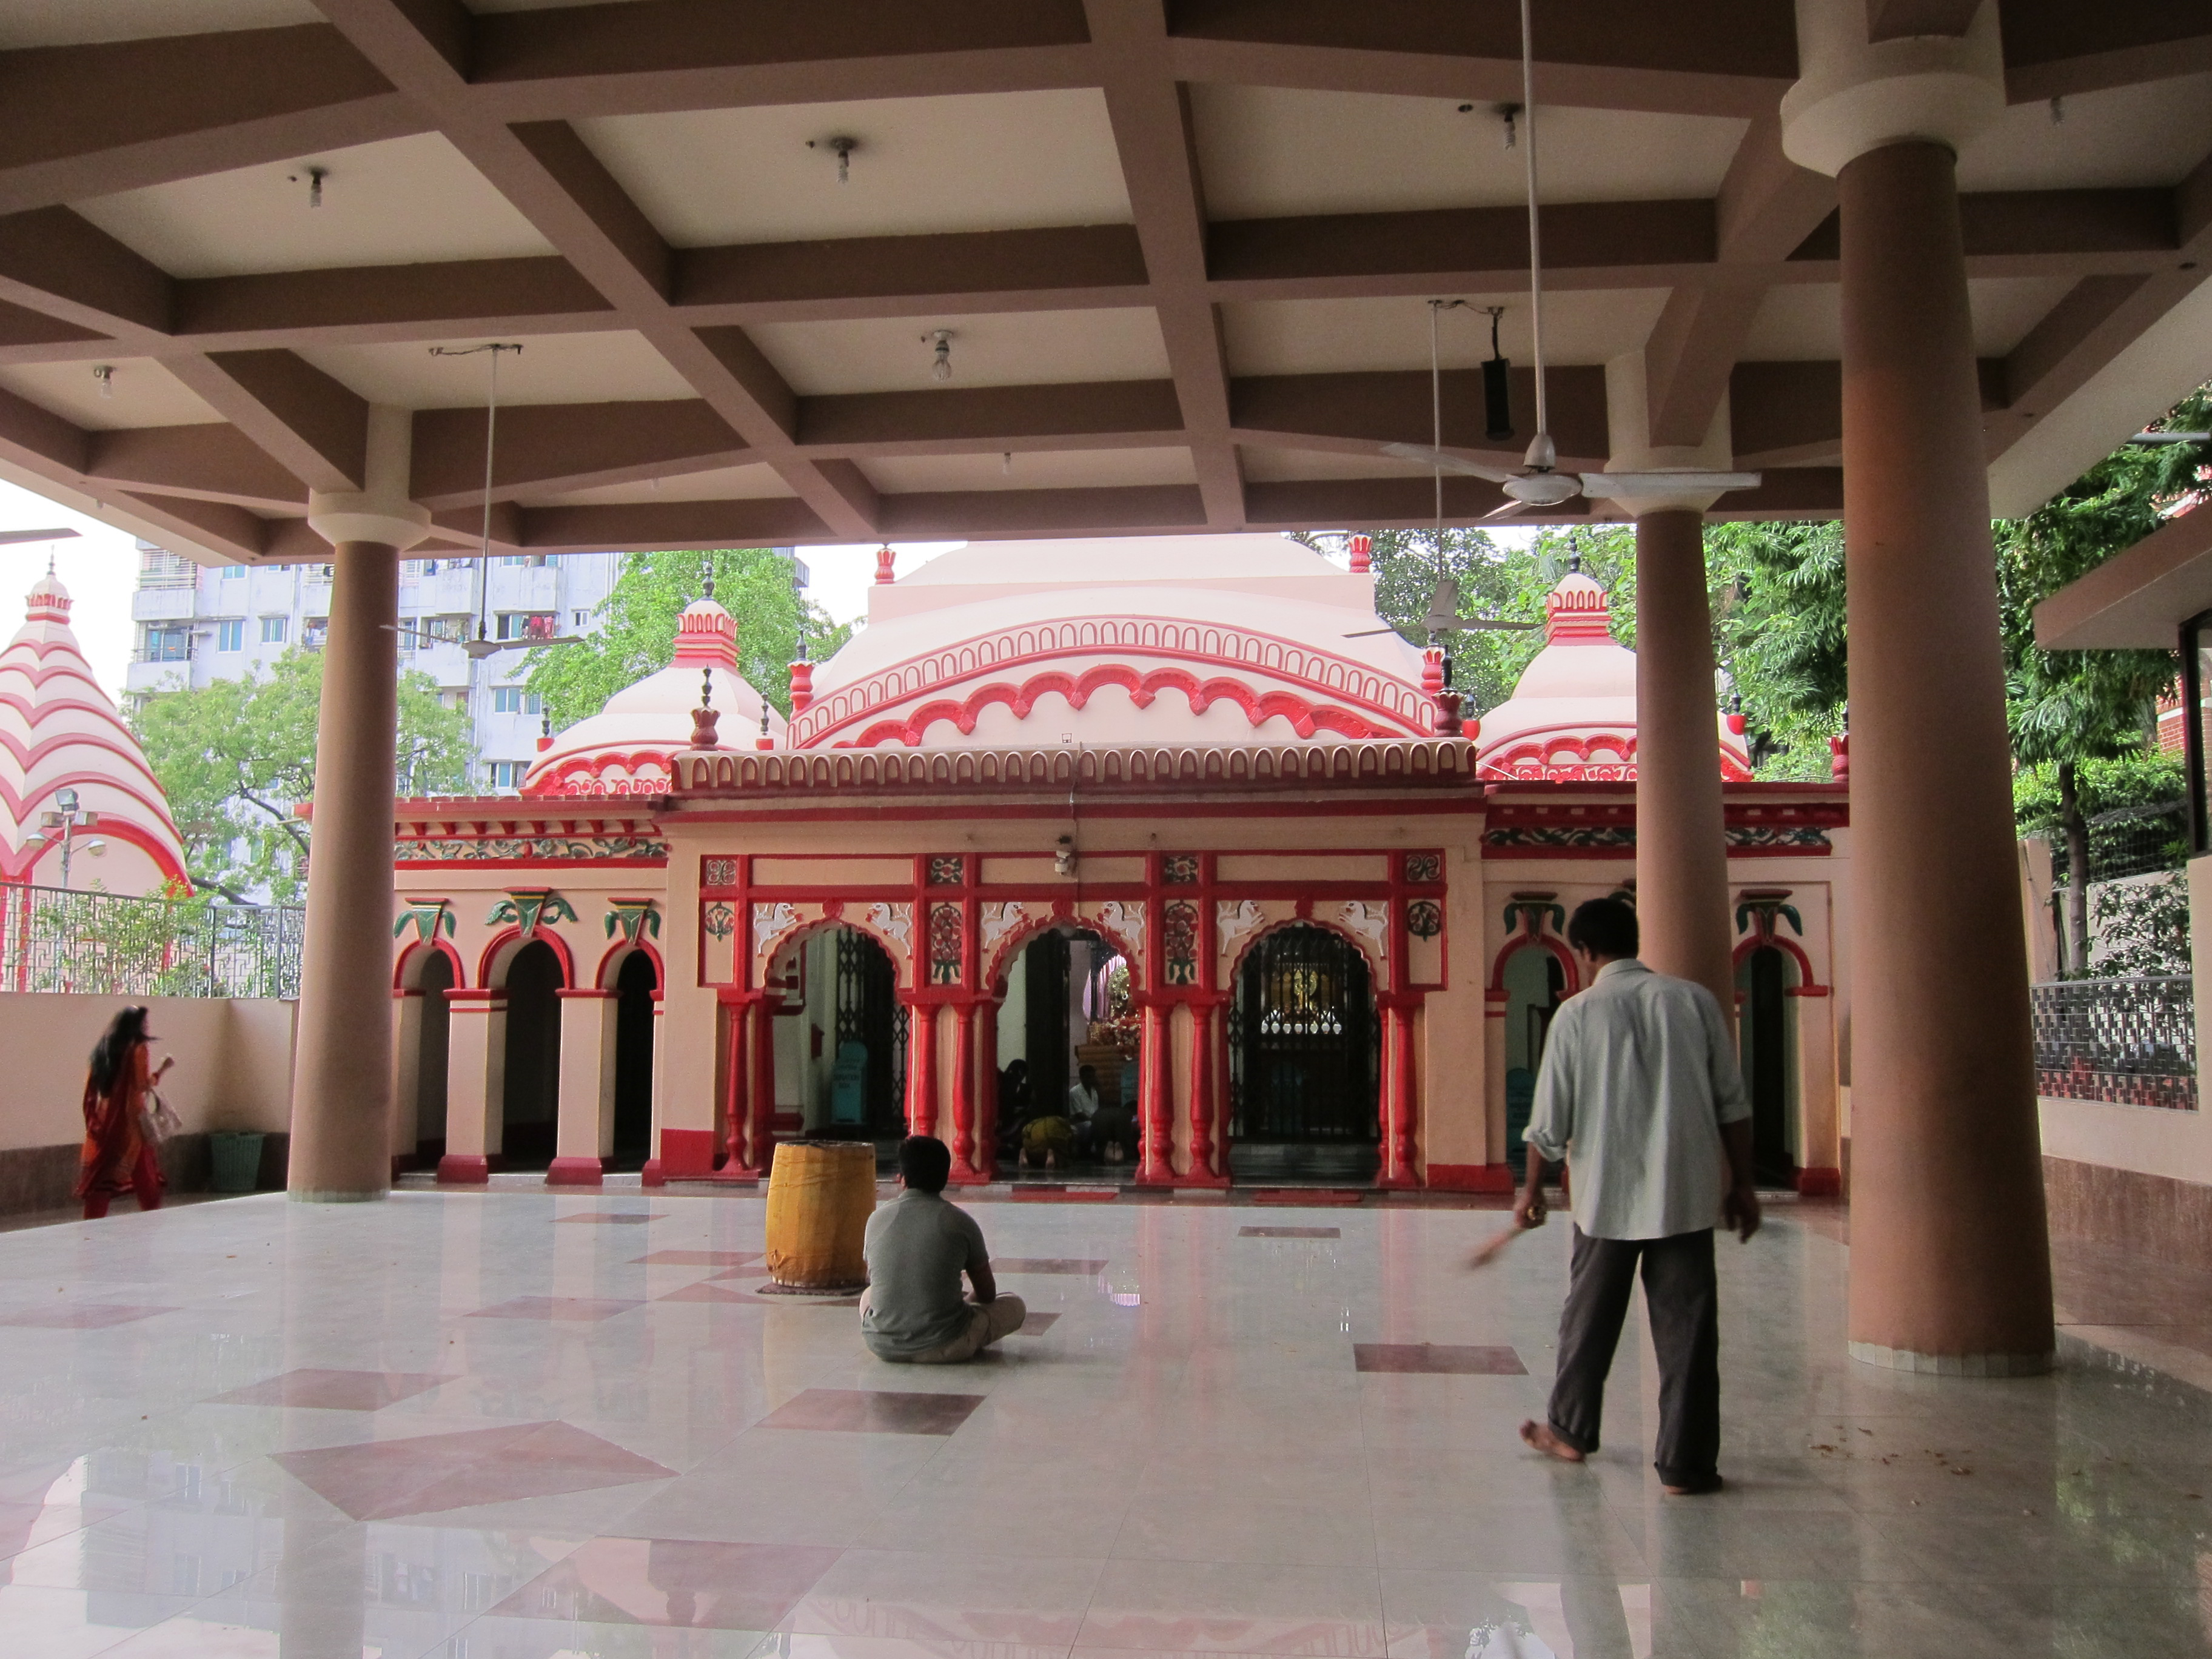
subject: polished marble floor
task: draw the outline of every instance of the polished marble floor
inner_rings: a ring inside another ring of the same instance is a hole
[[[1752,1245],[1723,1244],[1727,1492],[1666,1500],[1647,1465],[1656,1384],[1646,1336],[1632,1325],[1611,1387],[1607,1448],[1582,1469],[1534,1460],[1512,1431],[1544,1399],[1566,1240],[1558,1224],[1474,1273],[1460,1264],[1503,1218],[1480,1211],[1028,1201],[979,1206],[1004,1280],[1032,1310],[1029,1324],[983,1363],[936,1370],[879,1365],[860,1347],[853,1310],[760,1297],[761,1199],[495,1193],[310,1208],[270,1195],[0,1237],[0,1654],[484,1659],[1108,1659],[1140,1653],[1306,1656],[1316,1659],[1608,1659],[2191,1656],[2212,1651],[2212,1395],[2075,1340],[2056,1376],[1995,1383],[1896,1376],[1842,1358],[1844,1231],[1837,1215],[1784,1206]]]

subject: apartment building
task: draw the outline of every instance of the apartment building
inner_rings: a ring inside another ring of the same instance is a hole
[[[504,556],[490,559],[422,558],[403,562],[399,592],[399,664],[430,676],[448,706],[470,709],[476,760],[471,787],[491,794],[517,788],[536,750],[543,711],[522,684],[529,640],[596,631],[596,611],[619,574],[621,554],[601,554]],[[330,611],[329,565],[207,568],[142,541],[139,579],[132,605],[137,639],[125,686],[133,701],[157,690],[203,685],[270,665],[289,648],[320,647]],[[518,648],[471,659],[461,642],[477,637],[480,625],[485,638],[514,641]]]

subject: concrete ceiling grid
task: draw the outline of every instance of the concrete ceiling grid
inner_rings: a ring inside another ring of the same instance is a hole
[[[1528,421],[1524,222],[1498,106],[1519,100],[1513,1],[854,0],[836,8],[732,8],[716,0],[119,0],[95,8],[23,0],[0,27],[0,473],[204,559],[268,562],[324,556],[303,517],[307,490],[359,488],[371,402],[415,410],[415,489],[451,549],[472,544],[483,501],[483,360],[433,358],[429,345],[521,341],[503,377],[493,530],[500,546],[544,550],[1427,523],[1430,480],[1378,448],[1428,438],[1427,298],[1504,305],[1519,421]],[[1783,156],[1777,105],[1796,75],[1793,13],[1781,0],[1594,1],[1537,11],[1554,431],[1567,465],[1606,459],[1605,360],[1641,349],[1655,441],[1695,443],[1727,398],[1740,461],[1770,477],[1723,507],[1731,516],[1833,516],[1841,504],[1834,186]],[[2206,364],[2159,345],[2197,310],[2212,226],[2212,20],[2147,0],[2000,0],[2011,110],[1960,156],[1962,212],[1998,506],[2015,511],[2057,487]],[[1478,414],[1487,320],[1455,312],[1446,324],[1445,442],[1468,456],[1510,461],[1527,439],[1487,440]],[[1876,28],[1944,30],[1961,0],[1878,0]],[[1448,480],[1446,513],[1465,522],[1499,504],[1492,485]],[[951,330],[951,381],[931,377],[936,330]],[[857,141],[839,183],[834,137]]]

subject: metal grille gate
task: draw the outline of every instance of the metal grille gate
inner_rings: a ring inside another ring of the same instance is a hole
[[[836,1046],[840,1051],[847,1042],[859,1042],[866,1053],[866,1088],[868,1124],[878,1136],[899,1134],[902,1127],[906,1010],[896,1005],[894,969],[887,955],[870,937],[855,929],[841,927],[836,933]]]
[[[1232,1142],[1240,1146],[1268,1145],[1371,1149],[1379,1139],[1377,1072],[1379,1028],[1365,961],[1355,946],[1320,927],[1292,927],[1261,939],[1240,970],[1230,1023]]]

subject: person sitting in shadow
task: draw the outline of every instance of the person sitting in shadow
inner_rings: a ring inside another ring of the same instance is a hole
[[[875,1357],[890,1363],[942,1364],[965,1361],[1022,1327],[1027,1313],[1021,1297],[997,1291],[981,1230],[972,1216],[942,1197],[952,1166],[949,1147],[932,1136],[908,1136],[898,1148],[901,1194],[873,1212],[866,1224],[863,1247],[870,1285],[860,1301],[862,1338]],[[973,1287],[974,1300],[964,1299],[960,1285],[963,1272]]]

